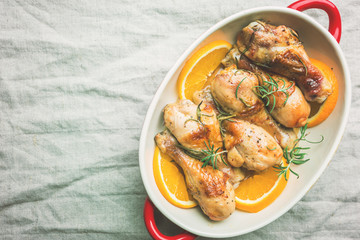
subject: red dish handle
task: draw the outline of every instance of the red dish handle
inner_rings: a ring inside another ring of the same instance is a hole
[[[300,0],[288,6],[288,8],[294,9],[299,11],[303,11],[308,9],[315,8],[324,10],[328,15],[329,19],[329,32],[331,33],[338,43],[340,42],[341,34],[341,17],[339,12],[336,6],[331,2],[327,0]]]
[[[167,236],[162,234],[158,229],[155,222],[154,215],[154,206],[152,202],[151,202],[148,197],[145,201],[144,210],[144,219],[146,227],[150,235],[156,240],[192,240],[196,238],[197,236],[190,233],[186,231],[185,232],[175,236]]]

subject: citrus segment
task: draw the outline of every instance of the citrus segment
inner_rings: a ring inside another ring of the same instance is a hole
[[[318,125],[328,118],[328,117],[332,112],[336,105],[336,104],[338,97],[339,91],[338,87],[338,83],[334,73],[333,70],[324,63],[318,60],[310,58],[310,60],[322,73],[332,84],[333,86],[333,92],[322,104],[310,103],[311,107],[311,111],[310,116],[308,119],[308,127],[313,127]]]
[[[153,167],[154,175],[156,183],[159,189],[162,194],[169,202],[178,207],[183,208],[191,208],[196,206],[197,204],[187,190],[185,179],[184,175],[180,167],[167,155],[161,152],[157,146],[154,152]]]
[[[220,64],[221,61],[225,56],[232,46],[231,44],[223,40],[218,40],[206,45],[193,54],[190,58],[185,64],[179,76],[177,84],[178,92],[180,99],[188,99],[192,100],[192,97],[195,91],[201,90],[206,82],[207,79],[214,71]]]
[[[276,172],[274,168],[270,168],[265,171],[254,175],[248,178],[241,182],[239,186],[235,190],[236,209],[254,213],[258,212],[270,205],[281,193],[284,189],[287,183],[284,176],[278,176],[278,172]],[[283,163],[286,167],[286,161],[283,157]]]

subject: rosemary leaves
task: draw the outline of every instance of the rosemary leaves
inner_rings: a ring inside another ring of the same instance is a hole
[[[218,103],[214,97],[212,97],[216,107],[219,112],[219,114],[217,116],[218,122],[219,120],[220,132],[223,140],[224,138],[225,130],[222,126],[223,121],[227,120],[228,121],[234,121],[230,118],[233,118],[237,115],[233,114],[230,114],[223,110],[223,109],[219,103]]]
[[[299,174],[295,172],[295,171],[291,169],[291,164],[300,165],[305,163],[311,159],[307,158],[306,157],[307,152],[303,152],[304,150],[308,150],[311,148],[309,147],[301,147],[297,145],[302,141],[303,141],[314,144],[321,143],[324,139],[323,135],[321,139],[322,140],[315,142],[313,142],[306,139],[307,134],[306,133],[307,127],[307,123],[306,125],[300,128],[300,136],[297,140],[296,138],[294,146],[290,151],[287,146],[283,151],[283,155],[286,160],[288,166],[284,166],[282,163],[279,165],[274,166],[275,170],[276,171],[277,171],[279,176],[283,175],[286,181],[288,180],[288,172],[290,172],[297,176],[297,178],[299,178]]]
[[[188,148],[179,144],[176,146],[178,147],[184,151],[187,155],[200,161],[203,162],[202,168],[208,165],[212,166],[214,169],[218,169],[218,165],[217,163],[218,159],[218,155],[222,161],[225,165],[228,165],[224,159],[222,155],[228,151],[220,151],[222,147],[219,147],[215,149],[214,145],[210,143],[210,139],[208,142],[204,141],[205,147],[206,145],[206,150],[201,150],[201,151]]]
[[[286,83],[284,79],[280,79],[283,83],[281,87],[280,87],[278,82],[268,74],[267,75],[269,79],[270,80],[264,80],[261,75],[257,75],[261,78],[261,85],[253,87],[255,90],[255,94],[266,102],[265,105],[267,107],[269,106],[271,102],[271,97],[272,99],[272,106],[270,112],[269,110],[270,114],[274,109],[276,105],[276,98],[274,94],[278,92],[281,92],[286,95],[286,98],[284,102],[283,106],[285,106],[289,97],[288,89],[289,90],[295,84],[292,80],[290,86],[286,87]]]
[[[184,123],[184,127],[186,127],[186,123],[190,121],[194,121],[199,123],[200,124],[204,126],[204,124],[201,120],[201,117],[204,116],[208,117],[212,117],[214,115],[211,115],[205,114],[201,112],[201,105],[203,102],[202,100],[197,107],[196,114],[197,119],[192,118],[192,116],[189,120],[188,118]]]

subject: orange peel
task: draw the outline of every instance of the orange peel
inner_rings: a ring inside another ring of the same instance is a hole
[[[278,176],[278,172],[276,172],[274,168],[271,167],[265,171],[254,175],[242,181],[239,186],[235,190],[236,208],[240,210],[253,213],[258,212],[262,210],[271,204],[282,192],[286,188],[287,182],[283,176]],[[283,165],[287,166],[285,159],[283,157]]]
[[[192,100],[192,97],[195,91],[201,90],[205,84],[207,80],[217,68],[220,65],[221,61],[225,56],[227,52],[231,49],[232,45],[226,41],[222,40],[217,40],[206,45],[201,48],[197,51],[188,59],[183,68],[178,78],[177,84],[177,88],[178,94],[181,99],[188,99]]]
[[[155,179],[157,186],[161,193],[169,202],[178,207],[183,208],[189,208],[196,207],[197,203],[188,192],[187,189],[184,175],[180,167],[167,155],[161,152],[157,145],[155,148],[153,162],[153,170]]]

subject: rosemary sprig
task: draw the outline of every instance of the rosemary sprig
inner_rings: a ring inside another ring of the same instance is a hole
[[[243,98],[239,98],[239,100],[247,107],[245,108],[249,108],[252,106],[250,105],[248,103],[247,104]]]
[[[240,57],[238,58],[235,57],[235,61],[237,66],[238,66],[238,62],[242,57],[249,49],[251,44],[254,39],[256,30],[255,30],[250,37],[249,41],[246,47],[243,51],[240,51],[240,49],[238,49],[240,53]]]
[[[245,76],[240,82],[237,87],[235,93],[235,97],[238,98],[238,90],[241,84],[246,78]]]
[[[192,121],[194,121],[204,126],[204,125],[200,120],[196,119],[195,119],[191,117],[191,118],[186,120],[184,123],[184,127],[186,127],[187,122]]]
[[[292,28],[287,28],[291,31],[289,32],[298,39],[299,39],[299,35],[297,31],[293,30]]]
[[[194,121],[197,122],[203,126],[204,126],[204,124],[201,120],[201,116],[211,117],[214,115],[211,115],[205,114],[201,112],[201,108],[200,107],[203,102],[202,100],[197,107],[196,113],[197,119],[192,118],[192,116],[189,120],[188,118],[184,123],[184,127],[186,127],[186,123],[190,121]]]
[[[306,134],[307,127],[307,123],[306,125],[300,128],[300,136],[297,140],[296,138],[293,148],[289,151],[287,146],[283,151],[283,155],[288,165],[284,166],[282,162],[281,164],[274,166],[274,167],[279,176],[284,175],[286,182],[288,179],[287,173],[290,172],[297,176],[297,178],[299,178],[299,174],[295,172],[295,171],[291,169],[291,164],[300,165],[305,163],[310,160],[309,158],[305,158],[307,153],[302,151],[311,149],[309,148],[311,147],[299,147],[298,145],[300,141],[305,141],[314,144],[321,143],[324,139],[323,135],[320,141],[314,142],[307,140],[306,137],[309,134]]]
[[[211,117],[214,115],[205,114],[201,112],[201,108],[200,107],[203,102],[202,100],[197,107],[197,114],[196,112],[198,120],[202,121],[201,120],[201,116]]]
[[[302,60],[298,55],[294,53],[298,58],[301,63],[305,69],[305,76],[307,76],[308,72],[308,70],[305,64]]]
[[[259,62],[253,61],[254,64],[261,67],[270,69],[271,67],[265,64]]]
[[[232,114],[227,113],[217,101],[212,95],[212,98],[216,107],[219,112],[219,114],[217,116],[218,119],[222,117],[229,116]]]
[[[249,42],[249,46],[248,46],[242,51],[240,55],[240,57],[239,61],[244,54],[245,56],[245,53],[249,50],[250,46],[249,48],[250,44]],[[250,42],[252,42],[252,41],[254,34],[253,32]]]
[[[285,81],[284,79],[280,79],[283,83],[282,87],[280,87],[277,81],[272,78],[269,74],[266,75],[269,77],[269,81],[264,80],[261,75],[257,75],[261,77],[261,84],[258,86],[252,87],[257,91],[254,91],[257,96],[266,101],[265,105],[267,108],[270,104],[270,98],[271,96],[273,100],[273,104],[271,108],[270,113],[274,110],[276,103],[276,98],[274,94],[274,93],[279,92],[285,93],[286,97],[283,106],[285,106],[289,97],[289,93],[286,91],[289,90],[295,84],[292,80],[290,86],[286,88]]]
[[[267,28],[265,24],[261,21],[260,20],[256,20],[256,22],[263,26],[265,29]]]
[[[276,150],[276,145],[275,147],[271,149],[267,146],[266,147],[269,151],[273,151]]]
[[[200,107],[203,102],[202,100],[197,107],[196,113],[197,117],[197,118],[201,123],[201,108]]]
[[[247,78],[245,76],[240,82],[237,87],[235,93],[236,100],[237,99],[238,99],[248,108],[252,107],[251,106],[250,104],[249,106],[248,102],[247,104],[244,99],[240,97],[238,97],[238,90],[243,81]]]
[[[217,163],[218,159],[218,155],[222,161],[225,165],[228,165],[224,159],[222,155],[228,151],[220,151],[222,147],[219,147],[215,149],[214,145],[210,143],[210,139],[208,142],[204,141],[205,147],[206,145],[206,150],[201,150],[201,151],[188,148],[179,144],[177,144],[177,148],[178,147],[184,151],[187,155],[200,161],[203,162],[202,168],[208,165],[212,166],[214,170],[215,169],[218,169]]]
[[[219,112],[219,114],[217,116],[218,122],[219,120],[220,132],[223,140],[224,138],[225,130],[222,126],[223,121],[225,121],[225,120],[234,122],[235,121],[230,118],[233,118],[237,115],[233,114],[227,113],[216,100],[214,97],[212,97],[216,107]]]
[[[236,76],[238,72],[245,72],[254,73],[250,71],[251,70],[243,69],[237,69],[234,74]],[[236,64],[236,66],[237,66],[237,65]],[[245,78],[246,78],[246,77],[245,76]]]

